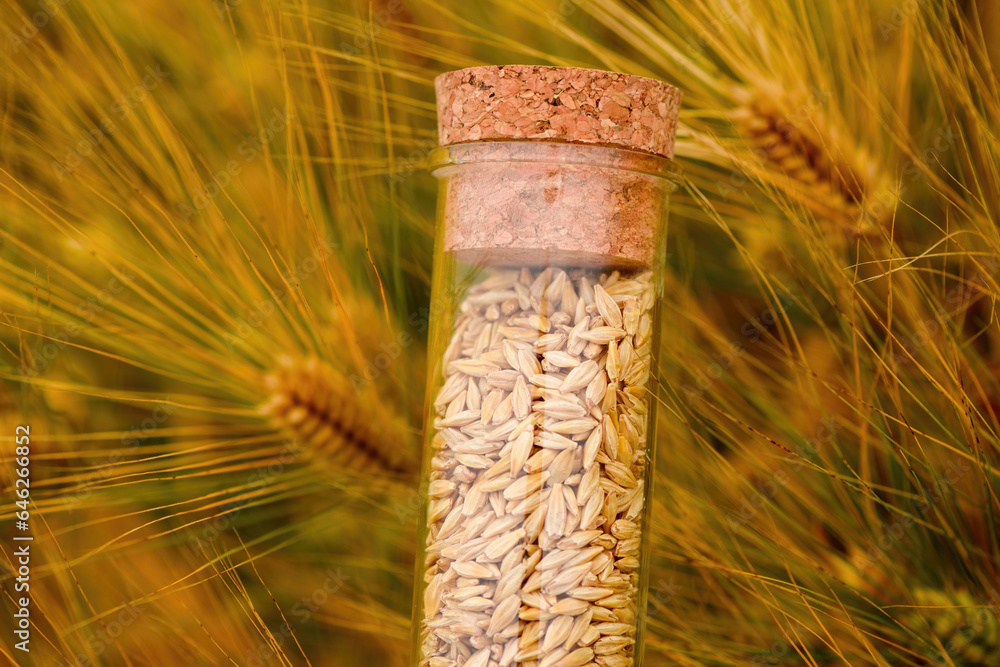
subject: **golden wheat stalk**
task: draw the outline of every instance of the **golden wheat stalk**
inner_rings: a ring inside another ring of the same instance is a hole
[[[335,467],[380,474],[387,472],[414,474],[419,455],[407,424],[387,416],[356,390],[349,381],[317,358],[295,359],[287,355],[280,355],[277,369],[265,377],[265,384],[271,396],[260,407],[261,413],[268,416],[294,438],[307,456],[328,462]]]
[[[803,203],[817,216],[841,224],[844,229],[855,233],[882,225],[892,213],[891,198],[887,182],[878,182],[880,166],[862,147],[844,150],[846,133],[822,126],[822,106],[831,102],[823,94],[795,104],[783,91],[779,84],[756,89],[741,89],[736,95],[741,104],[728,114],[738,133],[748,144],[761,167],[787,179],[786,189],[794,199]]]

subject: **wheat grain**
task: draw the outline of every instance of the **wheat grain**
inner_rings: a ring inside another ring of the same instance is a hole
[[[644,502],[648,398],[651,274],[591,276],[549,268],[535,274],[527,270],[496,272],[472,288],[462,304],[445,357],[443,382],[435,397],[425,576],[422,666],[535,665],[539,667],[633,664],[641,526],[638,521]]]

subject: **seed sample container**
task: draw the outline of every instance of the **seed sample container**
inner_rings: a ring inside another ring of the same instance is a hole
[[[653,463],[655,389],[650,378],[658,332],[657,305],[662,293],[668,197],[678,183],[672,156],[680,94],[674,87],[651,79],[595,70],[523,66],[473,68],[444,74],[436,80],[441,145],[431,159],[439,190],[430,344],[431,364],[422,489],[427,502],[417,566],[413,664],[422,667],[566,667],[588,665],[627,667],[641,664],[648,569],[648,501]]]

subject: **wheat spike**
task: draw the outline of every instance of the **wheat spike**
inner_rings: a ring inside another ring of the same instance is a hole
[[[764,166],[786,176],[796,197],[819,217],[833,220],[850,228],[879,225],[891,209],[887,201],[888,190],[877,178],[877,164],[860,149],[855,149],[852,154],[844,154],[844,146],[855,146],[854,141],[843,141],[844,134],[817,124],[822,115],[810,111],[816,104],[794,103],[776,87],[774,91],[763,88],[753,91],[745,90],[736,97],[743,103],[730,116],[738,133],[748,142]]]
[[[370,472],[385,471],[399,473],[411,473],[416,469],[417,455],[414,443],[407,428],[397,420],[389,418],[362,394],[355,391],[348,381],[329,365],[315,357],[296,359],[282,354],[278,359],[278,368],[264,378],[270,396],[260,407],[261,413],[270,417],[275,424],[292,434],[311,457],[355,470],[363,469]]]

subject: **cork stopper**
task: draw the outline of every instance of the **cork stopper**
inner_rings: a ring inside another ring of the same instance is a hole
[[[650,78],[592,69],[510,65],[476,67],[445,73],[435,79],[440,145],[477,141],[516,140],[548,140],[613,146],[656,154],[672,159],[681,94],[677,88]]]
[[[654,265],[664,250],[662,228],[666,217],[668,196],[675,186],[671,164],[681,92],[666,83],[642,77],[589,69],[524,66],[492,66],[471,68],[443,74],[436,78],[440,143],[449,154],[436,165],[435,174],[444,180],[442,192],[444,250],[462,261],[479,265],[614,267],[637,269]]]

